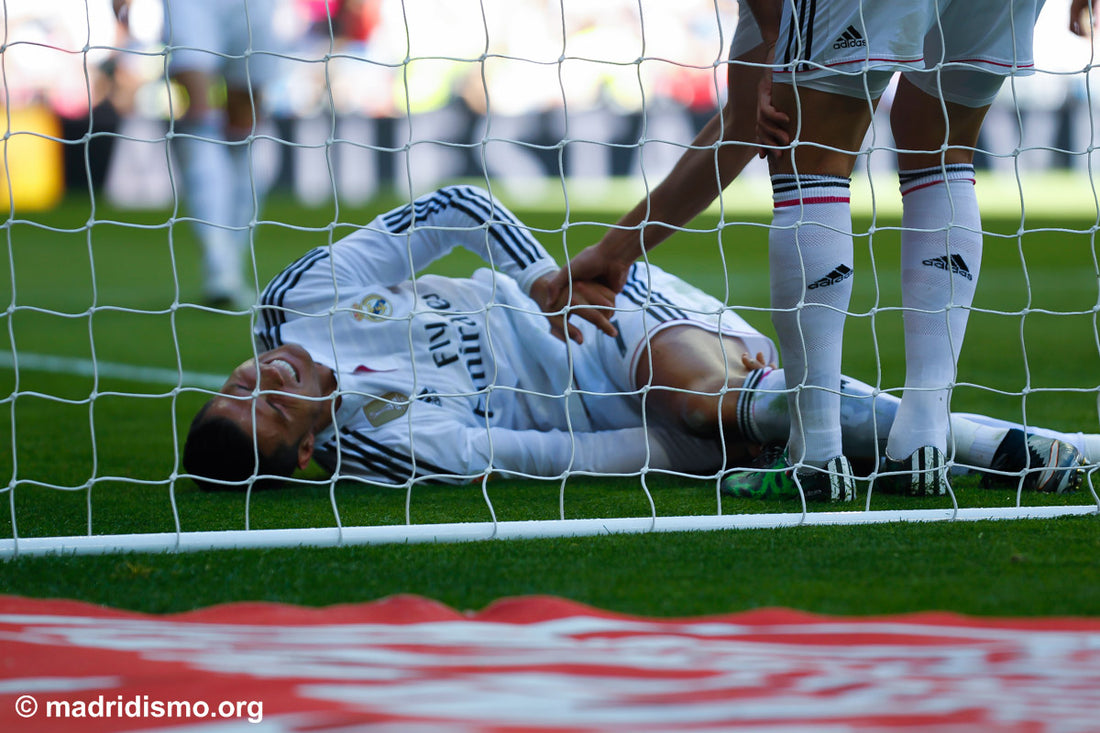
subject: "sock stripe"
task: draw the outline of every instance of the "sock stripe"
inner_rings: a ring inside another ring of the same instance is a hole
[[[969,181],[971,185],[975,183],[975,171],[973,165],[967,164],[953,164],[949,165],[899,172],[899,187],[903,196],[917,190],[953,181]]]
[[[780,174],[771,177],[773,192],[773,204],[775,208],[781,208],[798,205],[838,203],[850,203],[850,179],[832,176],[802,176],[786,174]]]
[[[749,441],[758,444],[764,444],[763,437],[756,428],[752,418],[753,410],[753,404],[757,389],[764,376],[774,370],[768,368],[764,368],[751,371],[747,374],[741,389],[737,407],[737,423],[743,437]]]
[[[783,208],[792,206],[816,204],[841,203],[850,203],[850,196],[817,196],[815,197],[806,197],[799,199],[785,201],[775,202],[773,208]]]

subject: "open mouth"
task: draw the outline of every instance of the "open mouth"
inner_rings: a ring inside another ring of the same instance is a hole
[[[291,381],[296,383],[300,381],[300,377],[296,368],[288,362],[282,359],[275,359],[267,363],[272,366],[276,367],[281,373]]]

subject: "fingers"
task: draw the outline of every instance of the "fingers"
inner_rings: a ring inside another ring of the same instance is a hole
[[[551,333],[561,340],[569,339],[581,344],[584,334],[571,321],[573,314],[588,321],[603,333],[613,337],[619,334],[612,322],[616,295],[625,285],[631,262],[623,263],[618,257],[607,253],[598,244],[589,246],[572,258],[568,264],[547,280],[547,285],[540,293],[542,300],[536,298],[545,313],[555,313],[551,319]]]
[[[548,319],[550,323],[550,331],[553,336],[559,340],[565,342],[567,338],[579,344],[583,343],[583,333],[575,326],[569,323],[565,315],[558,316],[548,315]]]
[[[749,371],[753,371],[759,369],[764,368],[763,353],[758,353],[754,358],[747,353],[743,353],[741,356],[742,365]]]
[[[602,332],[613,338],[619,333],[611,321],[614,314],[615,299],[616,293],[609,288],[599,283],[582,281],[573,283],[568,310],[568,315],[576,315],[593,324]]]
[[[757,138],[761,146],[760,157],[766,157],[769,153],[779,159],[783,154],[783,149],[790,145],[790,136],[788,129],[790,117],[776,108],[771,102],[770,91],[766,99],[762,96],[758,104],[757,127]]]
[[[769,367],[774,369],[777,366],[773,363],[767,363],[765,355],[761,352],[757,352],[754,358],[747,353],[741,354],[741,360],[744,367],[750,371]]]
[[[773,104],[771,70],[765,70],[758,85],[757,102],[757,116],[756,125],[757,141],[761,146],[759,150],[759,157],[763,158],[770,154],[778,158],[782,157],[783,149],[791,144],[789,131],[790,119],[788,115],[780,110]]]
[[[547,304],[557,303],[561,298],[564,291],[569,287],[570,274],[567,267],[561,267],[559,271],[548,280],[545,295]]]
[[[570,315],[574,314],[593,324],[598,329],[605,334],[611,337],[617,336],[618,332],[616,328],[611,321],[611,315],[614,313],[604,308],[590,307],[580,307],[570,306]],[[570,328],[576,331],[575,327],[570,324]]]
[[[556,338],[564,342],[566,338],[579,344],[584,342],[583,331],[570,321],[569,317],[575,314],[594,324],[601,331],[611,337],[616,337],[618,332],[604,310],[592,308],[570,308],[560,315],[552,314],[547,315],[550,326],[550,332]]]
[[[761,105],[758,116],[758,132],[762,142],[779,147],[787,147],[790,143],[790,138],[788,127],[790,120],[789,116],[771,105],[770,100],[767,105]],[[782,150],[776,150],[775,154],[781,154]]]
[[[583,343],[583,332],[569,320],[575,315],[591,323],[602,332],[612,337],[618,336],[618,331],[611,321],[614,315],[615,293],[609,288],[598,283],[582,281],[573,283],[562,292],[561,297],[543,307],[551,326],[551,334],[563,342],[567,337],[577,343]],[[566,297],[570,298],[568,304],[564,302]]]

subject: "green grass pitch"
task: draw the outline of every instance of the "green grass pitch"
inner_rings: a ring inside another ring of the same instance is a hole
[[[412,493],[346,483],[305,485],[252,496],[205,494],[183,479],[170,486],[182,434],[206,395],[156,380],[156,369],[222,375],[250,354],[248,317],[199,309],[198,254],[190,227],[167,212],[120,212],[84,195],[51,212],[4,218],[0,275],[3,336],[0,351],[25,359],[18,372],[6,361],[0,372],[0,538],[52,536],[94,533],[165,532],[211,530],[254,528],[333,527],[333,496],[344,526],[489,520],[481,487],[416,487]],[[401,591],[423,594],[460,608],[479,608],[502,596],[551,593],[622,612],[671,616],[710,614],[776,605],[839,614],[875,614],[937,609],[988,615],[1100,615],[1100,519],[1084,517],[1060,520],[797,528],[473,543],[74,557],[23,557],[0,564],[0,593],[75,598],[159,613],[236,600],[272,600],[316,605],[368,600]],[[1048,179],[1019,188],[1015,181],[981,181],[987,234],[981,278],[953,407],[1065,430],[1098,432],[1097,401],[1100,367],[1097,329],[1096,206],[1086,179]],[[714,208],[653,253],[653,260],[724,300],[769,334],[766,239],[766,183],[739,182],[726,193],[724,214]],[[846,340],[845,373],[871,383],[897,387],[902,379],[896,182],[875,189],[876,210],[856,209],[857,280]],[[487,486],[497,520],[557,519],[563,495],[566,517],[649,516],[650,500],[639,481],[574,477],[567,482],[494,482]],[[400,200],[394,196],[365,207],[306,208],[276,196],[256,233],[256,269],[261,285],[304,250],[339,237]],[[545,205],[512,207],[559,260],[593,241],[639,191],[636,186],[613,200],[548,195]],[[715,482],[651,475],[644,483],[659,515],[706,514],[716,511]],[[97,376],[41,368],[40,355],[147,368],[140,380],[108,370]],[[1016,492],[984,490],[964,478],[956,484],[960,506],[1013,506]],[[793,502],[725,502],[722,513],[798,511]],[[875,496],[871,509],[941,507],[948,502]],[[1088,490],[1066,497],[1023,495],[1024,504],[1093,503]],[[458,254],[438,264],[437,272],[462,275],[480,263]]]

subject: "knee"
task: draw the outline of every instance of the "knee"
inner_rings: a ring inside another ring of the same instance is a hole
[[[672,417],[684,429],[694,435],[702,437],[717,437],[722,433],[725,414],[734,415],[737,393],[728,389],[724,381],[702,379],[693,382],[682,389],[671,393],[670,401],[673,413]]]

